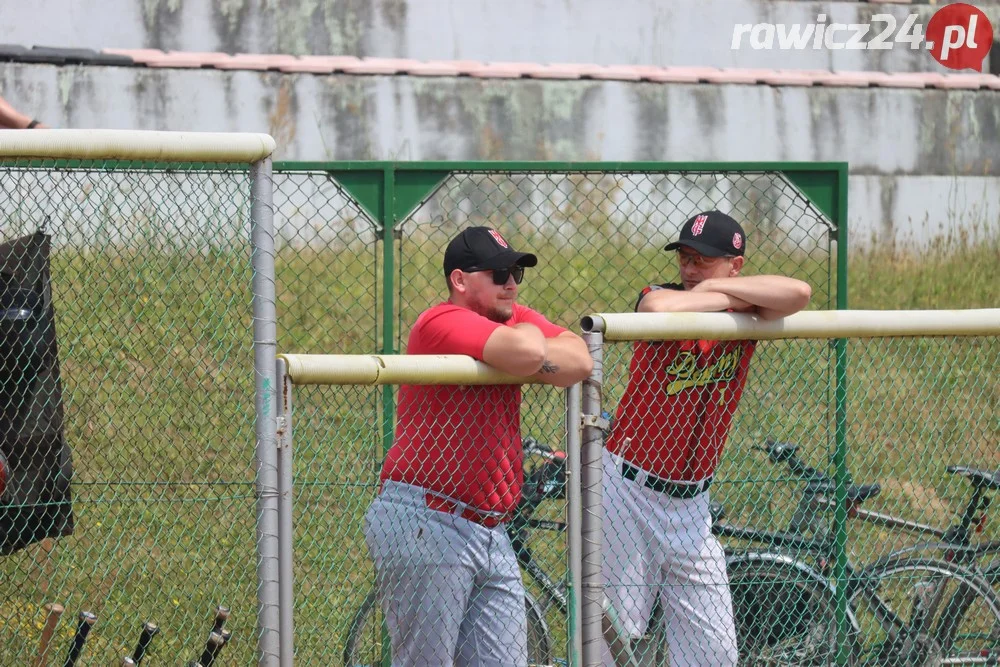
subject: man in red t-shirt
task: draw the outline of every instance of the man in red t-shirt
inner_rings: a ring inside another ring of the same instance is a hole
[[[656,596],[660,599],[671,667],[737,665],[737,645],[723,549],[711,532],[708,490],[742,393],[756,340],[722,341],[690,340],[635,343],[627,388],[619,404],[604,452],[604,572],[607,596],[632,638],[645,634]],[[681,283],[645,286],[636,305],[637,312],[748,312],[765,319],[781,318],[803,309],[811,297],[810,285],[795,279],[770,275],[740,277],[745,260],[746,236],[739,223],[724,213],[709,210],[686,221],[678,240],[664,249],[678,251]],[[606,646],[605,664],[614,664]]]
[[[518,565],[504,526],[520,500],[523,477],[520,429],[520,385],[450,386],[400,386],[395,441],[383,462],[381,492],[366,514],[365,535],[376,569],[376,584],[391,639],[393,665],[526,665],[527,659],[525,596]],[[449,288],[449,299],[422,312],[410,333],[407,354],[462,354],[478,359],[501,371],[535,382],[567,387],[588,377],[593,363],[583,339],[515,301],[525,268],[537,266],[536,255],[515,251],[495,229],[470,226],[450,242],[444,256],[444,272]]]

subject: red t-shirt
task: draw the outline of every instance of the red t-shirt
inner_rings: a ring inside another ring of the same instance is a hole
[[[390,480],[419,486],[485,511],[511,512],[520,500],[523,480],[520,423],[521,390],[519,385],[401,385],[399,389],[396,438],[386,457],[381,474],[382,481]],[[515,303],[512,318],[502,325],[470,310],[445,302],[428,309],[419,316],[410,334],[406,354],[463,354],[483,361],[483,350],[490,335],[500,326],[528,323],[536,325],[548,339],[567,330],[550,322],[534,310]]]
[[[714,474],[744,387],[751,357],[755,351],[756,341],[746,340],[729,341],[687,340],[689,341],[636,342],[629,370],[629,382],[617,410],[607,446],[610,451],[660,478],[677,481],[700,481]],[[655,289],[681,289],[680,285],[668,285],[646,287],[639,299]]]

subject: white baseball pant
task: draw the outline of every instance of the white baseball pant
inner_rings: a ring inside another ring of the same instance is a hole
[[[678,499],[643,486],[643,472],[634,480],[623,478],[620,467],[621,458],[603,451],[603,569],[607,595],[626,631],[636,640],[646,632],[655,599],[659,594],[671,667],[736,666],[738,658],[735,628],[724,551],[711,531],[708,491],[687,499]],[[604,665],[614,666],[613,656],[605,643]]]

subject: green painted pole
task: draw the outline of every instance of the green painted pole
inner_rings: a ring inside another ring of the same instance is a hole
[[[834,519],[835,553],[834,576],[836,584],[837,660],[837,665],[848,665],[850,660],[851,638],[850,618],[848,613],[847,582],[848,559],[847,550],[847,496],[846,489],[849,482],[849,473],[847,463],[848,445],[847,422],[847,339],[836,339],[834,343],[835,357],[835,444],[834,459],[836,486],[836,507]],[[846,310],[848,305],[847,178],[847,168],[844,164],[839,170],[837,213],[837,278],[836,305],[838,310]]]
[[[395,218],[393,202],[394,198],[394,171],[392,165],[385,165],[383,169],[383,217],[381,221],[383,228],[383,305],[382,354],[395,354],[395,286],[394,281],[396,269],[395,262],[394,233]],[[385,385],[383,389],[382,431],[384,451],[388,451],[393,439],[394,398],[391,386]]]
[[[386,164],[383,168],[383,232],[383,317],[382,354],[394,354],[395,350],[395,287],[394,280],[396,268],[395,264],[394,233],[395,216],[394,211],[394,171],[391,164]],[[382,406],[381,422],[383,458],[393,444],[395,413],[394,386],[384,385],[382,389]],[[384,618],[382,624],[382,667],[392,667],[391,642]]]

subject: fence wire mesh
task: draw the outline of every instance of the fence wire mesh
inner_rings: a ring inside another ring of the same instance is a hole
[[[382,388],[304,387],[297,390],[295,399],[294,514],[296,605],[294,616],[297,658],[323,664],[341,664],[352,619],[372,586],[371,569],[360,532],[361,518],[377,487],[383,429]],[[283,172],[275,174],[275,221],[279,351],[323,353],[378,353],[383,322],[381,225],[375,222],[324,172]]]
[[[411,213],[392,227],[393,265],[385,266],[384,227],[323,173],[290,171],[276,173],[276,233],[278,237],[279,348],[283,351],[381,353],[387,291],[393,299],[391,326],[397,351],[404,351],[413,323],[423,310],[447,298],[441,259],[447,242],[466,226],[493,226],[517,249],[537,253],[540,266],[528,270],[518,299],[558,324],[578,331],[578,317],[593,310],[630,311],[641,286],[668,279],[674,272],[672,254],[662,251],[686,219],[698,211],[714,208],[732,212],[746,227],[753,253],[749,271],[756,273],[782,272],[810,282],[817,307],[832,307],[836,285],[831,248],[836,230],[782,174],[769,172],[569,173],[454,172]],[[296,413],[309,415],[295,417],[296,571],[296,657],[303,660],[340,664],[355,637],[363,648],[347,657],[347,664],[378,664],[387,657],[389,637],[382,630],[380,607],[369,594],[375,583],[371,558],[364,542],[362,518],[379,490],[378,471],[393,440],[395,388],[296,388]],[[539,387],[524,387],[521,435],[562,450],[565,431],[563,394]],[[567,577],[566,538],[560,531],[533,530],[530,540],[534,560],[557,593]],[[553,659],[567,659],[566,612],[526,570],[522,576],[529,593],[540,602],[551,641]],[[818,344],[808,364],[823,392],[814,399],[824,408],[819,422],[829,419],[831,352]],[[534,517],[555,521],[565,517],[565,500],[549,498],[535,509]]]
[[[255,593],[253,426],[250,320],[249,178],[244,166],[156,169],[111,162],[90,168],[35,163],[5,163],[0,192],[4,242],[43,232],[50,246],[49,271],[57,357],[40,400],[54,410],[61,390],[63,437],[72,458],[72,534],[45,540],[3,556],[4,580],[19,584],[4,591],[0,607],[5,656],[20,662],[33,656],[44,602],[57,601],[68,609],[53,650],[64,653],[75,625],[68,617],[85,607],[99,617],[80,664],[103,664],[132,648],[142,620],[155,620],[161,629],[151,650],[157,660],[178,661],[199,656],[216,604],[231,606],[234,641],[225,651],[236,665],[253,662]],[[834,285],[831,224],[780,173],[453,173],[416,211],[391,229],[396,260],[385,266],[385,226],[324,172],[289,170],[274,174],[279,348],[286,352],[378,352],[388,326],[402,349],[417,314],[445,297],[441,258],[446,241],[466,225],[494,225],[516,247],[538,253],[542,263],[527,274],[519,299],[557,323],[575,329],[579,315],[596,310],[629,311],[640,286],[668,279],[674,268],[663,247],[692,213],[713,207],[732,212],[745,225],[753,251],[749,272],[791,274],[812,284],[816,307],[832,306]],[[342,662],[352,623],[375,582],[360,520],[378,491],[378,472],[393,435],[395,389],[309,388],[296,401],[296,658],[329,665]],[[558,391],[525,387],[520,434],[557,449],[565,438],[564,405]],[[531,530],[533,556],[557,587],[566,579],[565,538],[558,530]],[[525,574],[528,591],[540,601],[555,659],[565,656],[567,630],[560,604],[547,599],[544,586]],[[802,367],[814,376],[828,429],[832,353],[818,344]],[[535,509],[534,517],[557,520],[566,512],[563,498],[549,498]],[[8,350],[4,354],[6,370],[29,363]],[[9,484],[3,502],[22,510],[32,503],[7,501],[17,484]],[[387,293],[395,306],[386,316]],[[622,379],[625,365],[611,365]]]
[[[532,439],[518,440],[518,386],[427,386],[400,388],[397,437],[382,472],[382,490],[365,513],[363,524],[368,553],[376,565],[376,600],[385,618],[394,660],[408,664],[471,663],[488,655],[502,664],[551,664],[554,639],[545,622],[545,601],[525,591],[519,564],[531,562],[534,549],[546,540],[533,540],[537,507],[548,500],[560,503],[565,497],[564,459]],[[375,614],[354,623],[358,635],[347,642],[348,664],[371,664],[372,649],[381,649],[381,631]],[[548,593],[555,597],[566,594],[559,584]],[[558,532],[563,523],[557,525],[548,527],[548,532]],[[534,583],[540,586],[554,583],[543,579]]]
[[[310,654],[326,664],[379,665],[391,655],[388,635],[384,634],[382,601],[396,598],[395,594],[378,599],[375,583],[372,554],[396,547],[386,558],[400,558],[409,545],[420,543],[422,521],[397,519],[372,528],[367,540],[363,527],[380,485],[383,440],[380,425],[381,388],[362,386],[298,386],[294,393],[296,620],[296,655]],[[565,495],[562,459],[553,460],[546,444],[525,439],[526,452],[511,450],[512,457],[502,459],[518,466],[524,464],[525,494],[506,531],[513,548],[523,557],[530,550],[562,539],[559,526],[548,526],[537,532],[529,519],[547,519],[561,524],[565,520],[558,510]],[[557,599],[549,600],[536,591],[519,598],[530,601],[532,624],[528,635],[530,655],[544,665],[552,654],[555,630],[544,625],[544,606],[565,603],[560,581],[546,582]],[[473,468],[489,471],[500,459],[481,462],[474,456],[461,465],[453,457],[430,460],[424,474],[434,475],[437,470]],[[483,486],[475,469],[454,477],[453,482],[464,488],[430,501],[448,503],[450,497]],[[420,636],[431,649],[442,616],[427,612],[419,620],[427,625]],[[464,506],[440,507],[440,529],[459,521]],[[461,543],[441,552],[453,561],[470,557]],[[446,592],[431,589],[422,603],[439,606],[446,601]],[[436,563],[424,561],[417,564],[418,576],[428,576]],[[478,410],[472,401],[465,418],[475,423]],[[399,587],[398,597],[405,601],[414,594]],[[410,628],[400,638],[413,639],[417,629]],[[505,646],[511,642],[513,634],[500,638]],[[416,415],[417,420],[431,420],[433,415]],[[509,569],[516,573],[513,550]],[[426,499],[421,493],[419,507],[424,510]],[[425,656],[427,664],[436,664],[436,659]],[[393,584],[386,584],[386,591],[395,591]],[[487,615],[498,613],[497,609],[489,609]],[[517,477],[514,467],[508,476]],[[411,471],[404,465],[403,476]]]
[[[1000,424],[995,417],[1000,388],[996,375],[1000,346],[995,337],[851,340],[848,344],[846,542],[836,540],[836,443],[825,340],[761,341],[747,366],[745,390],[737,407],[741,364],[750,346],[741,342],[608,343],[605,356],[605,407],[614,415],[604,459],[604,575],[607,591],[645,664],[677,664],[725,664],[736,650],[741,664],[927,664],[973,664],[1000,655],[1000,541],[995,526],[985,520],[990,497],[1000,490]],[[732,427],[707,494],[671,482],[695,482],[709,478],[729,419]],[[845,592],[847,616],[838,626],[837,581]],[[846,571],[835,569],[841,553],[846,557]]]
[[[519,297],[557,322],[574,328],[581,314],[598,310],[628,312],[633,308],[641,286],[660,283],[675,274],[672,254],[662,248],[676,237],[681,224],[698,212],[713,209],[730,212],[743,222],[749,237],[754,273],[786,272],[815,284],[819,303],[832,303],[831,226],[782,175],[771,173],[701,173],[480,174],[454,174],[400,228],[399,254],[403,270],[400,281],[401,337],[417,314],[415,305],[422,303],[443,283],[436,255],[459,230],[472,224],[497,228],[516,248],[529,249],[539,256],[539,267],[529,270]],[[555,396],[549,401],[525,400],[523,433],[549,439],[563,427],[551,418],[562,413]],[[551,543],[548,558],[554,564],[551,575],[558,579],[566,577],[565,541]],[[564,627],[565,617],[552,612],[549,623]],[[813,361],[824,367],[826,354]]]
[[[133,652],[144,621],[154,621],[161,629],[148,650],[157,663],[197,660],[212,626],[216,604],[231,608],[229,659],[241,665],[254,661],[256,642],[254,423],[250,301],[250,184],[246,165],[148,167],[122,161],[76,167],[36,161],[4,162],[0,182],[0,240],[5,246],[3,347],[4,419],[0,424],[0,446],[9,466],[0,529],[5,544],[15,545],[0,561],[0,639],[4,665],[34,662],[46,602],[66,608],[47,658],[52,663],[66,659],[81,610],[98,617],[78,664],[110,664]],[[41,310],[19,323],[9,298],[34,291],[42,297],[29,303]],[[39,529],[38,503],[64,509],[72,521]],[[34,367],[26,346],[44,341],[50,356]]]
[[[747,270],[756,273],[785,273],[808,281],[814,287],[814,302],[824,307],[833,306],[835,274],[831,252],[835,232],[832,226],[781,173],[692,172],[688,173],[595,173],[589,174],[453,173],[418,209],[397,225],[399,264],[399,338],[402,342],[423,305],[439,300],[444,284],[440,260],[447,242],[461,229],[475,225],[495,227],[518,248],[527,248],[539,256],[539,266],[527,275],[519,297],[558,322],[574,324],[581,315],[601,308],[616,312],[631,312],[639,288],[676,274],[672,254],[663,251],[686,220],[700,211],[718,209],[731,214],[744,225],[753,252]]]
[[[310,387],[295,387],[294,408],[294,492],[296,607],[295,611],[296,655],[324,664],[342,664],[352,622],[372,589],[372,569],[361,530],[364,514],[378,486],[381,446],[380,387]],[[358,664],[380,664],[371,660],[362,643]],[[359,642],[373,641],[366,627],[355,631]]]
[[[282,171],[274,174],[276,274],[279,305],[278,336],[283,350],[319,351],[349,354],[379,352],[383,319],[381,223],[375,221],[334,181],[324,172],[298,172]]]

